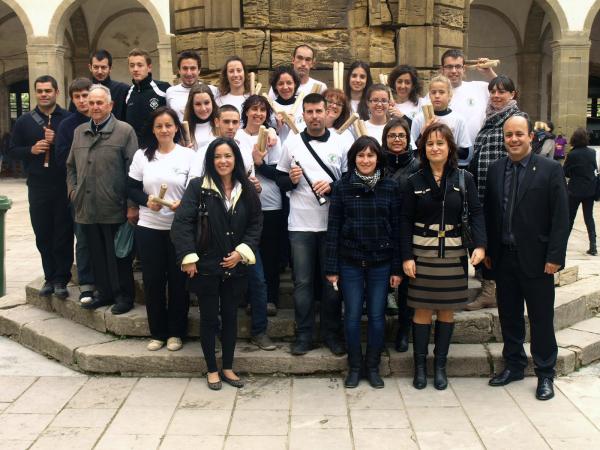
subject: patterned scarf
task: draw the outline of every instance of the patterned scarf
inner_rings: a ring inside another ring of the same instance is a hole
[[[358,178],[366,185],[372,190],[380,179],[380,171],[381,170],[377,169],[372,176],[362,175],[355,167],[355,173]]]

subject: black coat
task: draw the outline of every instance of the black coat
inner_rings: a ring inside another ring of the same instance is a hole
[[[384,172],[384,177],[393,179],[398,184],[400,192],[404,192],[408,186],[408,178],[419,170],[420,166],[419,160],[415,158],[412,152],[409,151],[401,155],[397,155],[390,152],[386,152],[386,166]]]
[[[145,79],[138,83],[135,83],[130,87],[125,99],[124,116],[124,120],[133,127],[137,135],[140,148],[144,148],[145,144],[143,138],[146,131],[151,113],[159,107],[166,105],[166,91],[170,86],[168,83],[152,79],[152,74],[149,74]]]
[[[220,264],[224,258],[241,244],[246,244],[256,254],[262,230],[262,214],[260,202],[257,196],[243,193],[231,209],[227,212],[220,193],[209,183],[204,181],[204,177],[199,177],[191,180],[176,211],[171,230],[171,238],[175,248],[178,264],[180,264],[185,256],[196,253],[200,259],[197,263],[198,273],[202,275],[212,275],[224,277],[244,276],[247,271],[247,265],[240,263],[233,269],[223,269]],[[198,214],[202,196],[206,205],[208,213],[208,246],[203,252],[196,247],[196,236],[198,224]],[[197,278],[191,278],[192,286]]]
[[[559,162],[532,154],[523,181],[519,187],[513,217],[513,229],[521,270],[527,278],[543,277],[546,261],[564,266],[569,229],[568,200],[565,179]],[[503,200],[505,169],[508,157],[503,157],[492,164],[488,171],[484,205],[488,238],[488,255],[492,258],[492,267],[497,267],[502,251]]]
[[[595,193],[596,173],[598,169],[595,150],[588,147],[578,147],[573,149],[569,152],[563,167],[565,176],[569,178],[568,187],[568,192],[570,196],[583,199],[594,197]]]

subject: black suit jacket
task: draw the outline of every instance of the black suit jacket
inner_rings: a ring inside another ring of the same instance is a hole
[[[546,261],[564,266],[569,230],[568,199],[565,179],[561,165],[555,161],[532,154],[523,181],[519,187],[513,217],[513,229],[521,269],[526,277],[533,278],[543,276]],[[507,156],[496,161],[489,167],[484,206],[488,239],[488,255],[492,258],[492,267],[497,267],[501,255],[503,211],[502,203]]]
[[[569,152],[563,168],[566,177],[569,178],[568,188],[568,192],[572,197],[584,199],[594,197],[595,192],[597,164],[596,155],[596,151],[588,147],[578,147],[573,149]]]

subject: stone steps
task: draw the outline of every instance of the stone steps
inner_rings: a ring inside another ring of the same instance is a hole
[[[164,348],[152,353],[145,349],[148,339],[132,338],[123,339],[107,333],[102,333],[26,303],[25,298],[16,298],[3,299],[0,306],[0,333],[37,352],[57,360],[65,365],[85,373],[94,374],[133,376],[197,376],[207,370],[199,342],[193,339],[187,340],[182,350],[173,353]],[[236,348],[235,369],[242,373],[259,374],[299,374],[340,373],[346,369],[346,357],[336,357],[323,347],[314,350],[303,356],[298,357],[290,355],[288,343],[279,341],[277,350],[270,352],[262,351],[240,339]],[[559,332],[557,336],[560,347],[557,369],[558,374],[568,374],[581,366],[600,359],[600,315],[576,324]],[[449,376],[488,376],[502,369],[501,343],[455,344],[451,346],[448,364]],[[383,352],[380,369],[383,375],[408,375],[412,373],[412,350],[402,354],[389,349]],[[430,345],[429,365],[432,362],[433,349]]]
[[[149,331],[145,306],[137,303],[129,313],[114,316],[108,307],[103,307],[93,311],[84,310],[77,304],[78,292],[76,287],[70,287],[70,297],[65,301],[53,296],[51,299],[41,298],[37,295],[44,280],[38,279],[28,285],[26,289],[27,303],[44,310],[55,312],[60,316],[100,332],[129,337],[149,337]],[[557,287],[557,298],[555,306],[555,329],[560,330],[582,320],[592,317],[600,308],[600,295],[591,295],[595,287],[594,279],[586,279],[565,287]],[[471,312],[463,311],[456,314],[456,325],[452,343],[477,344],[491,342],[498,342],[502,340],[497,309],[492,309]],[[268,335],[273,339],[285,341],[293,340],[294,335],[294,316],[293,309],[279,309],[277,317],[269,317]],[[200,315],[197,307],[191,307],[188,317],[188,330],[190,337],[199,337]],[[238,317],[238,338],[249,338],[251,328],[250,317],[246,314],[244,309],[240,309]],[[394,340],[398,322],[394,316],[386,316],[386,338],[389,342]],[[363,339],[366,335],[366,316],[363,316]],[[470,279],[471,284],[475,284],[476,280]],[[478,288],[472,287],[473,292]]]

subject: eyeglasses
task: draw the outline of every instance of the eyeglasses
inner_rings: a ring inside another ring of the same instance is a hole
[[[454,69],[458,71],[464,69],[464,65],[460,64],[450,65],[452,64],[448,64],[443,66],[443,69],[448,70],[452,70]]]
[[[370,98],[369,103],[374,104],[378,104],[387,105],[389,102],[389,100],[385,99],[371,99]]]
[[[408,136],[404,133],[390,133],[387,135],[387,139],[394,141],[397,140],[405,140],[407,137]]]
[[[343,108],[344,104],[343,103],[339,103],[331,100],[327,100],[327,105],[330,106],[336,106],[340,108]]]

